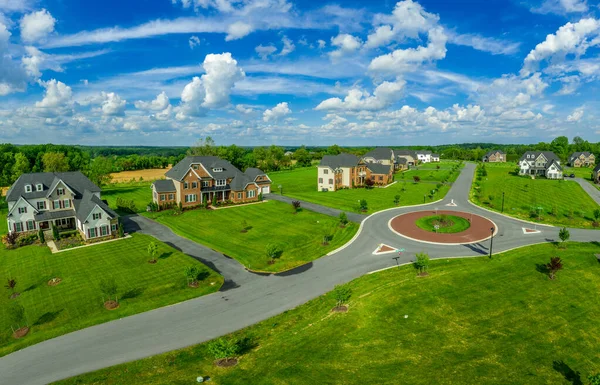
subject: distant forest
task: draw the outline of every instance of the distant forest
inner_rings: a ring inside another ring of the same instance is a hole
[[[343,147],[336,145],[327,147],[307,146],[289,147],[275,146],[261,147],[219,146],[209,137],[200,140],[192,147],[103,146],[55,145],[51,144],[29,145],[0,144],[0,186],[9,186],[23,173],[53,171],[58,172],[80,170],[100,186],[110,182],[110,173],[114,172],[167,167],[178,162],[187,155],[214,155],[226,159],[239,168],[244,170],[249,167],[258,167],[267,172],[309,166],[327,154],[332,155],[347,152],[361,156],[375,147]],[[470,143],[435,146],[390,146],[395,149],[428,150],[440,154],[443,159],[469,160],[473,161],[480,160],[489,150],[501,150],[506,152],[509,161],[517,160],[523,153],[530,150],[545,151],[553,151],[565,161],[572,152],[587,151],[600,154],[600,143],[590,143],[577,136],[570,142],[566,136],[560,136],[548,143],[543,142],[530,145],[501,145],[490,143]]]

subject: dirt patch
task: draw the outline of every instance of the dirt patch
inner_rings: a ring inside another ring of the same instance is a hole
[[[47,282],[48,286],[55,286],[59,284],[63,281],[62,280],[61,278],[53,278]]]
[[[198,288],[199,286],[199,282],[191,282],[193,283],[189,283],[188,286],[191,288]]]
[[[104,303],[104,307],[108,310],[114,310],[120,307],[119,303],[113,300],[109,300]]]
[[[331,309],[331,312],[338,313],[347,313],[348,311],[348,307],[345,305],[341,305],[343,306],[337,306]]]
[[[149,169],[141,170],[125,171],[111,174],[111,183],[117,183],[130,182],[132,178],[138,181],[141,176],[145,180],[154,180],[164,178],[165,174],[171,167],[161,169]]]
[[[27,335],[30,329],[28,328],[30,327],[23,327],[21,328],[16,330],[13,334],[13,338],[18,339],[23,337]]]
[[[429,273],[427,272],[421,272],[416,275],[419,277],[425,277],[429,276]]]
[[[152,264],[156,264],[157,262],[157,260],[149,260],[148,263]]]
[[[273,260],[269,260],[268,263],[270,265],[272,265],[276,262]]]
[[[12,299],[18,298],[20,295],[20,293],[16,292],[12,294],[11,295],[9,298]]]
[[[232,367],[238,364],[238,360],[235,358],[224,358],[226,359],[221,359],[214,361],[215,366],[222,367]]]

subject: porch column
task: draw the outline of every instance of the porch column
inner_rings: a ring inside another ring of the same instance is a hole
[[[222,202],[225,202],[225,191],[222,191]]]

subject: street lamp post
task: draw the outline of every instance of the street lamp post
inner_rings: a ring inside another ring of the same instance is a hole
[[[505,192],[502,192],[502,208],[501,212],[503,213],[504,209],[505,196]]]
[[[490,251],[489,256],[490,260],[492,258],[493,248],[493,244],[494,232],[495,228],[493,227],[491,227],[491,231],[490,246]]]

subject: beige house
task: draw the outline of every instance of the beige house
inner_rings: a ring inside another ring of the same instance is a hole
[[[593,178],[595,183],[599,183],[600,185],[600,164],[597,164],[593,171]]]
[[[367,180],[372,180],[375,185],[387,185],[393,181],[393,172],[394,168],[393,164],[388,165],[379,163],[367,162],[363,159],[351,154],[344,153],[337,155],[325,155],[322,159],[318,167],[318,191],[334,191],[345,188],[365,187]]]
[[[576,168],[585,167],[593,167],[595,164],[595,158],[594,154],[587,152],[574,152],[569,158],[569,165]]]
[[[492,163],[501,162],[506,162],[506,155],[507,154],[502,151],[498,150],[494,150],[489,152],[483,156],[482,161],[483,162],[488,162]]]

